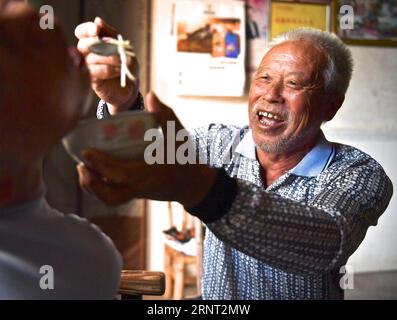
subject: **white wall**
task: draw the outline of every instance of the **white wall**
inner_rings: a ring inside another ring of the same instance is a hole
[[[357,147],[374,157],[383,167],[397,190],[397,170],[396,166],[397,146],[397,112],[396,108],[397,94],[397,48],[390,48],[358,47],[351,46],[355,66],[352,81],[344,104],[332,122],[325,126],[324,131],[330,140],[346,143]],[[378,226],[370,228],[365,239],[356,252],[349,260],[349,264],[358,272],[362,271],[397,270],[397,251],[394,246],[397,242],[397,203],[396,196],[393,196],[390,205],[379,221]]]
[[[344,104],[335,119],[323,129],[330,140],[350,144],[358,147],[371,155],[382,164],[397,189],[397,170],[394,159],[397,155],[397,112],[396,108],[397,94],[397,49],[392,48],[351,47],[355,63],[355,69],[351,85]],[[151,75],[152,89],[157,92],[160,98],[173,108],[186,127],[194,127],[214,122],[241,125],[248,123],[246,97],[229,99],[213,98],[193,98],[179,97],[174,94],[172,89],[173,73],[173,65],[178,62],[173,60],[171,45],[164,34],[164,30],[169,30],[170,20],[166,14],[170,9],[171,0],[156,0],[153,5],[152,62]],[[397,269],[397,250],[393,247],[397,242],[397,211],[397,203],[394,196],[389,207],[380,220],[377,227],[369,229],[367,236],[358,250],[351,258],[349,262],[356,272],[386,270]],[[160,203],[153,203],[153,209],[150,216],[149,225],[152,230],[152,241],[149,262],[152,269],[161,269],[163,264],[162,237],[157,234],[167,226],[166,207]]]

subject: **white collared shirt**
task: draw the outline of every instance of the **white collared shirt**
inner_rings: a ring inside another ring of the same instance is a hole
[[[88,221],[75,215],[65,215],[50,207],[42,196],[33,201],[13,206],[0,208],[0,299],[24,300],[49,299],[53,300],[66,299],[114,299],[119,286],[122,264],[122,260],[120,255],[110,238],[103,234],[99,228]]]

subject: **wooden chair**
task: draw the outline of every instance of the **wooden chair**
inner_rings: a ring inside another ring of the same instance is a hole
[[[161,272],[142,270],[145,266],[145,256],[144,233],[145,235],[143,213],[140,215],[99,215],[95,217],[89,217],[90,221],[100,227],[102,231],[110,237],[121,254],[123,258],[123,263],[125,270],[122,270],[120,284],[116,299],[141,299],[145,296],[160,296],[164,294],[165,290],[165,274]],[[129,210],[144,210],[135,202],[135,207],[127,208]]]
[[[195,292],[194,297],[199,297],[201,293],[202,255],[203,239],[203,227],[201,221],[191,216],[194,222],[194,243],[188,244],[194,246],[194,252],[191,253],[183,249],[184,244],[173,243],[172,241],[165,241],[165,259],[165,272],[167,285],[164,296],[169,299],[180,300],[186,298],[185,291],[186,285],[194,285],[196,289]],[[185,231],[187,227],[186,218],[188,213],[184,211],[182,225],[182,231]],[[195,274],[193,275],[187,273],[189,266],[195,267]],[[172,207],[169,202],[168,208],[170,217],[172,216]],[[169,221],[173,221],[171,217]],[[171,222],[171,227],[173,226]]]
[[[142,270],[123,270],[121,274],[121,278],[117,299],[123,300],[134,299],[142,299],[144,295],[155,296],[160,296],[164,294],[165,290],[165,275],[163,272],[159,272]]]

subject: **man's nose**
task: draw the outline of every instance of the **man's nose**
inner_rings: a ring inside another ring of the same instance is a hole
[[[267,102],[270,103],[280,103],[284,102],[283,93],[283,85],[281,81],[274,81],[268,85],[267,90],[264,96]]]

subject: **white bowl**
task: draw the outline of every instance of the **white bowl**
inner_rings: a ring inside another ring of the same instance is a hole
[[[145,132],[150,129],[154,129],[158,128],[158,124],[153,115],[145,111],[134,111],[119,114],[102,120],[94,119],[81,121],[75,129],[63,138],[62,142],[68,153],[78,162],[84,162],[80,152],[87,148],[95,148],[101,150],[114,157],[122,159],[132,159],[139,160],[143,159],[144,151],[147,146],[153,141],[144,141]]]

